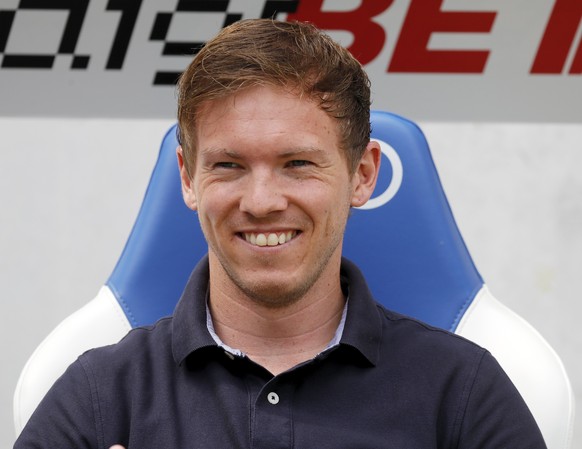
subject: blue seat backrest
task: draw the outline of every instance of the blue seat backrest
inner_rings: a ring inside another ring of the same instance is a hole
[[[372,137],[383,143],[383,157],[380,181],[367,210],[354,210],[348,222],[344,244],[344,255],[358,264],[363,271],[376,298],[389,308],[445,329],[454,330],[463,314],[483,283],[462,240],[442,188],[424,135],[414,123],[391,113],[372,111]],[[161,317],[171,314],[181,294],[191,270],[208,250],[196,216],[183,202],[175,153],[177,145],[176,128],[172,127],[163,139],[159,156],[134,227],[118,262],[107,283],[134,327],[152,323]]]

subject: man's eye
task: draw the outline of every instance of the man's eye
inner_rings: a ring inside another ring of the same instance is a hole
[[[238,168],[240,166],[236,163],[232,162],[219,162],[215,164],[216,169],[217,168],[221,168],[230,169]]]
[[[289,162],[288,165],[292,167],[303,167],[307,166],[311,164],[312,163],[306,160],[293,160]]]

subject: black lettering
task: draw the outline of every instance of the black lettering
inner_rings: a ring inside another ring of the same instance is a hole
[[[226,12],[229,4],[229,0],[179,0],[176,11],[191,12]]]
[[[106,9],[108,11],[121,11],[121,16],[105,69],[122,69],[133,31],[136,23],[142,0],[109,0]]]
[[[8,39],[12,24],[15,15],[15,11],[0,11],[0,53],[4,53]]]
[[[295,13],[300,0],[266,0],[261,16],[261,18],[271,18],[276,19],[277,14],[285,12],[290,13]]]
[[[52,68],[56,56],[46,55],[26,55],[8,54],[3,57],[2,66],[4,68],[19,68],[42,69],[48,69]]]
[[[241,19],[243,14],[237,14],[227,13],[229,2],[228,0],[179,0],[175,12],[161,12],[156,15],[150,34],[150,40],[161,41],[164,43],[162,54],[166,56],[187,56],[191,57],[199,52],[201,48],[205,45],[205,42],[196,41],[186,42],[172,42],[167,40],[167,37],[173,16],[177,12],[205,13],[210,12],[224,12],[225,15],[222,26],[224,27]],[[177,81],[181,73],[179,72],[170,72],[160,71],[155,73],[153,85],[174,85]]]
[[[150,40],[165,40],[168,32],[169,28],[173,15],[172,13],[158,13],[155,20],[150,36]]]
[[[21,0],[18,9],[29,9],[48,10],[62,9],[70,11],[68,16],[58,49],[57,54],[73,54],[72,68],[80,68],[88,65],[89,56],[81,56],[79,60],[74,53],[83,23],[89,0]],[[2,63],[2,68],[47,69],[52,68],[56,55],[5,54]],[[14,21],[15,11],[0,11],[0,52],[5,52],[8,39]]]

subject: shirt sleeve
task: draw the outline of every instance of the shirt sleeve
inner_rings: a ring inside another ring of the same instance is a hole
[[[497,362],[490,353],[486,352],[477,367],[472,382],[466,387],[467,397],[466,407],[461,422],[459,448],[466,449],[510,448],[515,449],[546,449],[542,435],[530,411],[516,388]]]
[[[96,449],[102,447],[98,442],[97,427],[98,404],[93,399],[90,384],[86,374],[80,362],[76,360],[55,383],[40,403],[19,436],[13,449],[70,449]]]

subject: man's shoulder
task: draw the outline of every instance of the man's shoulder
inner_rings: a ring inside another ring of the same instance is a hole
[[[130,366],[140,370],[146,365],[161,361],[172,357],[172,317],[165,317],[150,325],[137,327],[129,331],[118,343],[88,350],[79,357],[79,362],[87,369],[99,371],[103,369],[111,370],[116,369],[126,369]]]
[[[448,330],[433,326],[427,323],[412,317],[404,315],[386,308],[380,304],[376,304],[383,321],[383,340],[392,347],[396,344],[404,352],[413,351],[434,357],[446,356],[448,360],[459,358],[465,361],[468,356],[479,358],[488,351],[471,341]]]

